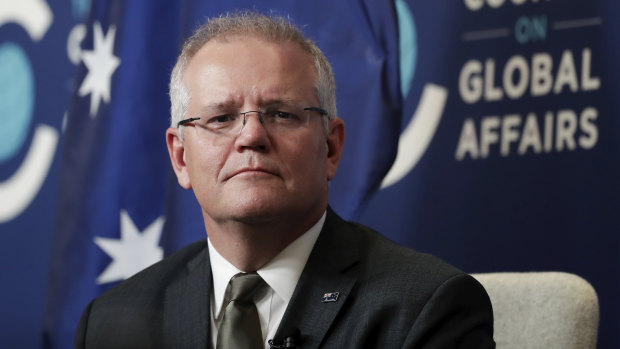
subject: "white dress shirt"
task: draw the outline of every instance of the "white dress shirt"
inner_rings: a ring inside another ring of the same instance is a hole
[[[257,271],[269,287],[254,297],[259,316],[265,348],[269,349],[268,340],[273,338],[285,312],[304,267],[322,228],[327,214],[324,213],[314,226],[290,244],[268,263]],[[241,271],[234,266],[218,253],[208,239],[209,254],[213,278],[213,289],[211,293],[211,344],[214,349],[217,340],[218,326],[223,316],[222,307],[226,289],[231,278]]]

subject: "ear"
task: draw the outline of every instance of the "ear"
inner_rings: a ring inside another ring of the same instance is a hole
[[[329,121],[329,131],[327,135],[327,144],[328,148],[327,161],[327,179],[331,180],[335,177],[342,153],[345,139],[345,133],[344,120],[338,118]]]
[[[168,128],[166,132],[166,142],[172,166],[177,177],[179,185],[185,189],[190,189],[192,188],[186,164],[185,159],[185,147],[183,142],[180,137],[178,128]]]

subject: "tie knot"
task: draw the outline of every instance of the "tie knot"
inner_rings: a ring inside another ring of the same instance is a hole
[[[239,301],[244,302],[251,301],[254,295],[257,291],[261,289],[264,284],[264,280],[256,273],[238,273],[232,277],[229,283],[230,291],[230,301]]]

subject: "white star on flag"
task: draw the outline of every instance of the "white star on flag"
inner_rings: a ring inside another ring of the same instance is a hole
[[[125,210],[121,210],[120,214],[121,226],[121,239],[115,239],[95,237],[95,243],[111,257],[112,261],[96,280],[97,284],[101,284],[118,281],[126,279],[145,268],[157,262],[163,258],[163,249],[158,245],[162,232],[164,221],[164,217],[159,217],[154,221],[142,232],[139,231],[132,220],[129,215]]]
[[[105,102],[110,102],[110,88],[112,75],[116,69],[120,64],[120,59],[113,54],[115,35],[116,29],[114,25],[110,26],[106,35],[103,35],[103,31],[99,22],[95,22],[93,27],[94,33],[94,45],[92,51],[83,51],[81,57],[88,70],[88,72],[81,85],[78,94],[82,97],[91,94],[90,103],[90,114],[91,118],[95,117],[97,113],[101,98]]]

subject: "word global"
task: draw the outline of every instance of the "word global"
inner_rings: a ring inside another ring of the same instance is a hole
[[[503,68],[501,86],[496,86],[496,78],[495,73],[496,61],[490,57],[483,63],[478,60],[470,60],[465,63],[461,70],[459,77],[459,90],[461,98],[465,103],[473,104],[483,100],[487,102],[500,101],[506,96],[514,100],[522,98],[529,89],[531,97],[542,97],[552,93],[557,95],[567,91],[574,93],[581,91],[591,91],[598,90],[601,85],[600,78],[591,76],[592,54],[590,48],[583,48],[581,58],[581,66],[576,65],[573,53],[569,50],[565,50],[562,54],[557,69],[554,69],[554,59],[549,53],[539,53],[533,54],[529,62],[522,55],[515,55],[509,58]]]

